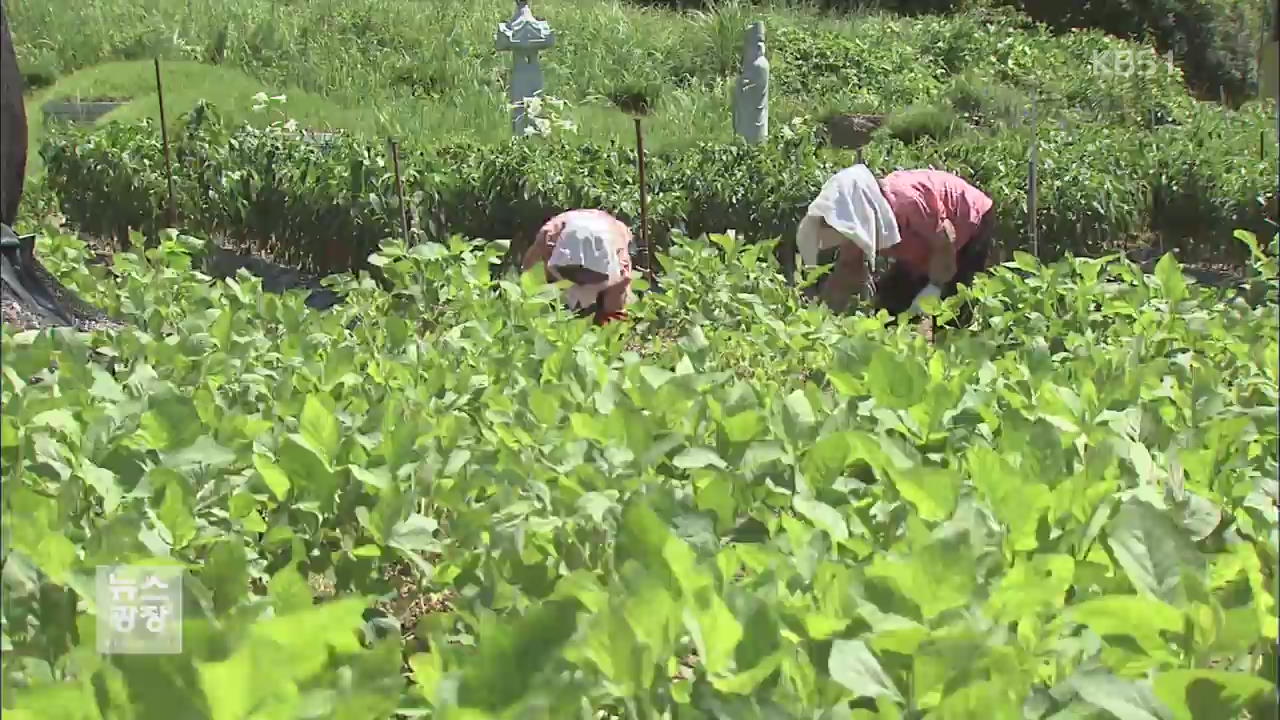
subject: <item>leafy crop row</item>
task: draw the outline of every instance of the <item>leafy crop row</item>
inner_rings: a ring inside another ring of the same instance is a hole
[[[5,493],[0,697],[6,716],[25,720],[387,718],[848,718],[1062,719],[1274,717],[1276,667],[1278,380],[1275,261],[1257,252],[1255,283],[1241,297],[1188,283],[1170,255],[1148,276],[1123,259],[1068,259],[1045,265],[1022,253],[957,299],[982,305],[978,327],[924,340],[877,317],[839,318],[804,302],[778,275],[768,247],[723,236],[677,242],[664,260],[663,293],[642,291],[633,323],[596,328],[555,307],[556,290],[529,276],[489,279],[501,243],[386,244],[373,258],[391,289],[351,275],[336,279],[349,301],[327,313],[308,312],[299,295],[266,295],[252,276],[214,283],[193,271],[202,243],[165,232],[156,247],[91,266],[85,246],[67,236],[42,239],[42,256],[70,287],[134,327],[89,335],[3,331],[0,431]],[[179,563],[188,570],[184,655],[107,657],[94,654],[93,566],[119,562]],[[416,617],[403,609],[423,596],[442,600]]]
[[[1193,259],[1235,257],[1230,231],[1237,226],[1265,233],[1276,216],[1275,155],[1259,145],[1263,116],[1235,114],[1200,115],[1138,135],[1124,127],[1092,124],[1052,125],[1040,129],[1038,223],[1046,255],[1095,253],[1117,238],[1154,230]],[[177,201],[185,229],[205,235],[234,238],[309,269],[344,270],[368,255],[382,238],[399,232],[400,220],[394,180],[385,148],[342,135],[326,148],[310,144],[285,124],[262,128],[223,126],[212,107],[201,106],[188,117],[186,130],[173,139]],[[471,237],[524,239],[554,213],[573,207],[603,207],[635,225],[639,207],[633,148],[542,140],[489,146],[458,144],[403,149],[401,161],[412,223],[432,238],[457,233]],[[662,246],[674,228],[692,235],[735,229],[753,238],[788,236],[824,179],[853,158],[819,149],[815,129],[797,121],[779,129],[778,138],[764,147],[704,143],[648,157],[650,232]],[[166,186],[159,133],[145,121],[48,138],[42,151],[52,185],[70,221],[93,235],[127,237],[128,227],[153,235],[163,226]],[[996,198],[1001,240],[1007,251],[1025,248],[1028,129],[1014,128],[995,133],[969,133],[937,145],[881,138],[866,149],[866,161],[875,171],[934,166],[966,176]]]

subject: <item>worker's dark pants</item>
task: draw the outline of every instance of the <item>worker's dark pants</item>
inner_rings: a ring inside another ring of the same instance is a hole
[[[989,210],[979,225],[973,238],[958,251],[956,261],[956,274],[942,289],[942,299],[955,295],[959,284],[971,285],[977,274],[987,268],[992,249],[995,218],[994,210]],[[896,262],[877,283],[875,305],[877,309],[886,309],[893,317],[908,310],[918,293],[930,283],[927,275],[918,275]],[[957,318],[959,324],[967,324],[970,316],[968,309],[964,307]]]

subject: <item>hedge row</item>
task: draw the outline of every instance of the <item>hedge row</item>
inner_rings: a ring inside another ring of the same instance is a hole
[[[1260,157],[1258,129],[1267,119],[1231,114],[1209,122],[1164,126],[1145,136],[1114,127],[1053,127],[1040,132],[1038,216],[1042,255],[1098,253],[1110,243],[1149,231],[1161,233],[1169,247],[1185,247],[1184,259],[1215,258],[1238,227],[1269,233],[1276,216],[1276,156]],[[201,106],[186,118],[185,130],[172,137],[177,205],[184,230],[237,241],[282,262],[319,272],[348,269],[401,228],[394,177],[386,148],[339,135],[327,148],[309,142],[288,127],[226,128],[211,107]],[[573,207],[601,207],[636,225],[639,207],[633,148],[529,139],[496,146],[456,145],[401,149],[402,177],[413,226],[430,238],[448,235],[525,240],[551,215]],[[787,237],[828,175],[852,162],[851,154],[822,151],[816,129],[792,124],[767,145],[703,144],[647,156],[649,233],[661,247],[675,228],[692,235],[734,229],[752,238]],[[68,219],[87,233],[125,238],[130,227],[152,235],[164,225],[166,189],[163,154],[157,129],[146,121],[50,136],[42,149],[50,182]],[[1018,128],[987,134],[965,134],[943,144],[914,144],[880,137],[865,149],[865,161],[874,171],[933,166],[965,176],[992,195],[998,206],[1000,241],[1008,248],[1026,249],[1027,132]]]

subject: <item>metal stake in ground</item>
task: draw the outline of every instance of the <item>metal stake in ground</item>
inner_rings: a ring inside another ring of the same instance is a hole
[[[636,133],[637,166],[638,172],[640,207],[640,214],[639,237],[645,265],[647,279],[652,283],[654,274],[653,261],[647,235],[647,194],[645,172],[645,157],[641,119],[637,117],[634,121]]]
[[[398,142],[393,138],[388,138],[394,173],[401,218],[402,232],[404,240],[407,246],[410,241],[410,230],[407,205],[406,205],[398,152]]]
[[[166,122],[164,98],[161,77],[160,60],[156,56],[154,63],[162,139],[167,179],[167,203],[166,218],[168,227],[173,228],[177,225],[174,184]]]

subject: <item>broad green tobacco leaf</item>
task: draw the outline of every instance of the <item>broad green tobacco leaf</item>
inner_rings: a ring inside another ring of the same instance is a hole
[[[844,519],[837,510],[822,502],[801,496],[797,496],[792,500],[794,509],[806,518],[817,528],[826,532],[831,538],[833,543],[838,544],[850,538],[848,527]]]
[[[28,428],[49,428],[57,431],[70,441],[74,442],[79,440],[83,432],[80,424],[72,413],[64,409],[55,409],[42,412],[33,417],[29,424]]]
[[[855,640],[837,640],[832,644],[826,668],[832,679],[859,697],[881,698],[886,697],[897,702],[904,702],[902,695],[870,650],[863,642]]]
[[[1181,302],[1187,295],[1187,284],[1180,265],[1172,253],[1167,253],[1157,262],[1154,274],[1166,299],[1171,303]]]
[[[584,570],[575,570],[558,581],[554,592],[549,599],[554,600],[571,598],[577,600],[588,613],[595,613],[603,609],[608,599],[608,593],[591,573]]]
[[[290,433],[281,443],[276,455],[279,465],[288,478],[297,498],[319,502],[322,512],[328,511],[336,503],[337,479],[322,451],[316,448],[304,436]]]
[[[730,441],[736,443],[748,442],[760,436],[767,429],[767,422],[765,417],[759,410],[747,409],[724,420],[723,425],[726,434]]]
[[[633,693],[646,686],[652,675],[652,662],[657,660],[657,648],[665,645],[664,638],[650,633],[670,624],[676,608],[670,596],[657,585],[643,587],[630,602],[613,595],[608,606],[594,613],[586,620],[585,637],[581,644],[570,645],[567,652],[576,662],[597,669],[610,685],[627,694]],[[644,602],[647,611],[639,614],[640,623],[631,623],[628,613],[640,601]]]
[[[918,607],[922,618],[928,621],[945,611],[968,603],[976,586],[976,572],[974,560],[965,547],[948,540],[936,540],[906,556],[896,557],[877,554],[867,572],[867,578],[885,580],[904,597]]]
[[[95,465],[87,460],[82,460],[77,473],[82,477],[86,484],[94,489],[102,500],[104,513],[109,515],[114,513],[124,498],[124,492],[115,473],[109,470]]]
[[[277,706],[277,713],[287,709],[298,712],[298,683],[318,674],[330,660],[330,650],[343,654],[361,651],[355,633],[361,622],[361,601],[355,598],[326,603],[288,615],[260,621],[253,625],[244,643],[227,659],[213,662],[196,662],[201,686],[213,718],[223,720],[247,717],[252,709],[272,704]]]
[[[5,708],[5,718],[17,718],[21,720],[105,720],[99,710],[92,683],[87,679],[83,681],[69,684],[49,685],[28,689],[23,689],[15,694],[15,703]]]
[[[871,626],[873,632],[868,636],[871,646],[877,650],[897,653],[906,656],[913,655],[928,637],[930,631],[925,626],[900,615],[884,613],[869,604],[863,604],[858,611]]]
[[[989,447],[975,446],[969,450],[967,461],[970,479],[986,500],[997,518],[1008,530],[1010,550],[1021,552],[1034,550],[1039,546],[1035,533],[1040,519],[1051,500],[1051,493],[1048,487],[1014,466]]]
[[[1120,720],[1164,720],[1164,713],[1149,683],[1126,679],[1101,670],[1090,670],[1070,677],[1066,684],[1078,694],[1080,698]]]
[[[921,518],[927,521],[939,522],[951,516],[955,509],[960,490],[961,479],[958,473],[943,468],[923,466],[919,466],[911,469],[894,471],[890,473],[895,486],[905,499],[914,507]]]
[[[734,674],[714,676],[710,678],[711,685],[719,692],[737,695],[748,695],[756,691],[767,678],[779,669],[786,656],[784,651],[780,650],[765,657],[757,664],[745,670]]]
[[[189,397],[178,395],[167,395],[162,397],[152,397],[149,401],[149,409],[141,416],[140,429],[152,448],[161,451],[170,451],[189,446],[202,434],[202,424],[195,406]]]
[[[1183,615],[1175,608],[1153,597],[1134,595],[1108,595],[1073,605],[1067,609],[1066,619],[1086,625],[1100,636],[1125,636],[1133,638],[1148,652],[1159,658],[1167,653],[1167,645],[1161,633],[1180,633],[1183,629]]]
[[[695,483],[697,509],[714,513],[716,520],[716,532],[723,533],[732,528],[737,518],[738,507],[734,495],[734,480],[726,473],[707,473]]]
[[[706,670],[714,675],[729,672],[734,652],[743,635],[743,628],[718,594],[709,586],[702,586],[692,592],[686,600],[685,623],[689,629]]]
[[[1025,689],[1016,687],[1009,677],[998,677],[993,679],[978,681],[958,688],[946,695],[930,715],[940,720],[1021,720],[1026,717],[1023,712]]]
[[[992,647],[987,633],[977,632],[965,627],[953,625],[935,630],[914,650],[912,657],[912,690],[916,704],[920,706],[930,706],[940,701],[947,688],[957,688],[992,675],[1006,675],[1017,668],[1001,667],[1002,649]]]
[[[388,544],[397,548],[408,551],[428,550],[439,545],[434,536],[439,524],[434,520],[418,514],[413,514],[393,527],[388,538]]]
[[[817,420],[811,403],[802,390],[797,389],[786,397],[784,402],[785,416],[788,422],[788,433],[794,438],[799,430],[812,426]]]
[[[1072,556],[1041,554],[1020,562],[1001,578],[989,601],[989,606],[994,618],[1001,622],[1014,622],[1048,612],[1056,614],[1063,607],[1066,600],[1066,593],[1074,578],[1075,564]]]
[[[1216,589],[1220,589],[1244,574],[1250,590],[1249,608],[1254,614],[1263,637],[1273,641],[1277,638],[1278,622],[1274,609],[1276,604],[1276,600],[1263,573],[1262,564],[1257,550],[1254,546],[1243,543],[1230,545],[1229,554],[1217,555],[1211,578],[1211,586]],[[1272,578],[1270,587],[1274,587]]]
[[[476,653],[469,658],[462,669],[457,692],[458,706],[495,712],[512,706],[535,688],[539,671],[548,667],[560,653],[562,647],[577,628],[577,603],[566,601],[549,601],[536,606],[526,616],[507,626],[491,624],[481,630],[481,643]]]
[[[222,615],[231,611],[248,593],[249,572],[246,552],[240,538],[228,538],[217,541],[197,576],[212,593],[215,613]]]
[[[1172,710],[1173,720],[1214,720],[1227,717],[1241,717],[1240,713],[1252,700],[1265,695],[1271,696],[1268,702],[1275,704],[1276,685],[1268,680],[1247,674],[1217,670],[1198,669],[1194,670],[1174,670],[1158,673],[1154,679],[1155,694]]]
[[[276,612],[282,615],[306,610],[313,606],[313,592],[306,580],[293,566],[286,566],[272,576],[268,586],[268,592],[275,606]]]
[[[1202,578],[1207,575],[1207,564],[1186,531],[1166,512],[1140,500],[1132,499],[1126,501],[1107,526],[1108,543],[1117,560],[1137,590],[1174,605],[1186,603],[1187,591],[1184,585],[1184,572]]]
[[[285,471],[265,456],[260,454],[255,454],[253,458],[253,465],[266,485],[275,496],[277,500],[284,501],[288,494],[291,486],[289,478]]]
[[[806,450],[801,460],[801,469],[807,479],[822,488],[829,487],[846,468],[851,458],[853,449],[847,433],[834,433],[822,437]]]
[[[173,479],[164,488],[164,498],[157,512],[157,517],[169,532],[172,546],[176,549],[182,549],[195,538],[198,530],[192,500],[187,493],[185,485],[180,479]]]
[[[216,471],[234,463],[237,458],[236,454],[207,435],[200,435],[190,445],[164,455],[164,465],[174,469],[201,472]]]
[[[55,501],[40,496],[20,486],[6,491],[9,506],[6,510],[3,524],[10,534],[11,548],[27,555],[32,563],[56,583],[65,584],[68,580],[77,556],[77,546],[65,537],[65,531],[58,520],[59,512]]]
[[[913,354],[900,355],[890,350],[877,348],[872,356],[867,372],[867,381],[870,386],[872,394],[878,404],[890,409],[904,410],[913,406],[922,401],[929,382],[929,374],[926,366]]]
[[[339,445],[341,440],[339,423],[332,410],[316,395],[308,395],[304,403],[300,419],[300,432],[322,455],[331,465],[336,464]]]
[[[676,456],[672,461],[675,466],[684,469],[696,469],[708,467],[714,467],[725,470],[729,465],[714,451],[706,448],[688,448]]]

